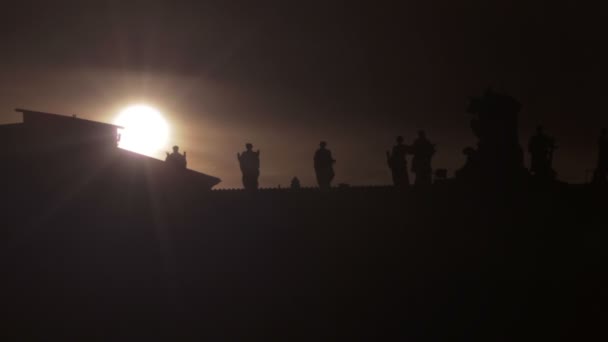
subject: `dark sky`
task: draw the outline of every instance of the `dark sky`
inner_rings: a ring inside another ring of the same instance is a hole
[[[583,181],[586,170],[594,167],[596,140],[600,127],[607,126],[606,100],[605,10],[580,1],[561,4],[550,1],[502,1],[404,1],[392,3],[315,2],[203,1],[88,1],[64,2],[20,2],[2,9],[0,20],[0,123],[20,121],[14,107],[70,114],[110,122],[121,108],[132,103],[145,102],[161,109],[173,128],[172,141],[188,151],[190,167],[223,178],[222,187],[240,187],[240,176],[235,154],[249,141],[262,150],[261,186],[287,185],[296,174],[306,186],[314,184],[312,156],[320,140],[327,140],[336,160],[336,183],[365,184],[386,184],[391,181],[384,154],[399,133],[412,142],[416,131],[423,128],[438,148],[433,167],[459,168],[464,160],[461,150],[476,141],[468,127],[470,116],[465,112],[468,96],[479,94],[488,86],[512,94],[525,105],[520,115],[521,141],[525,146],[535,125],[541,122],[559,144],[554,164],[563,181]]]

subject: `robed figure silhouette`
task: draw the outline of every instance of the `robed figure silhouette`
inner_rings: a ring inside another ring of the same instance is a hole
[[[258,187],[258,183],[260,162],[259,159],[260,151],[252,151],[253,145],[250,143],[246,143],[246,150],[242,154],[237,152],[237,158],[239,162],[242,173],[242,179],[243,185],[246,190],[256,190]]]
[[[326,148],[327,143],[324,141],[320,142],[320,148],[316,152],[314,156],[314,167],[318,184],[321,189],[326,189],[330,188],[333,179],[335,175],[333,168],[333,164],[337,161],[332,158],[331,151]]]
[[[391,169],[393,182],[394,186],[399,187],[405,187],[409,185],[409,179],[407,167],[407,162],[406,155],[408,152],[409,147],[403,143],[404,140],[402,136],[398,136],[396,140],[397,143],[393,147],[391,152],[386,151],[387,161],[389,168]]]
[[[412,171],[416,174],[415,183],[417,185],[430,185],[432,181],[432,174],[431,159],[435,152],[435,145],[428,141],[424,132],[422,130],[418,132],[418,137],[414,142],[411,148],[411,151],[414,156],[412,160]]]
[[[471,182],[479,178],[479,162],[478,151],[469,146],[464,148],[462,152],[466,158],[465,163],[463,167],[455,171],[455,177],[461,179],[466,182]]]
[[[542,126],[537,126],[535,135],[530,138],[528,149],[531,156],[531,161],[530,172],[539,180],[553,180],[556,176],[555,172],[552,168],[552,164],[553,154],[556,147],[554,139],[544,134]]]
[[[607,180],[608,170],[608,133],[606,128],[603,128],[600,133],[600,136],[598,142],[598,152],[597,165],[596,169],[594,173],[593,182],[597,184],[606,184]]]
[[[176,144],[176,146],[173,146],[173,152],[171,153],[166,152],[166,163],[167,163],[173,167],[180,169],[185,169],[187,165],[186,154],[185,150],[183,154],[183,155],[179,152],[179,148]]]

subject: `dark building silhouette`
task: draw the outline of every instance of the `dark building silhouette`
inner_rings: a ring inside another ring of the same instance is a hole
[[[411,147],[411,151],[414,156],[412,160],[412,172],[416,174],[415,183],[417,185],[430,185],[432,182],[432,172],[431,159],[435,152],[435,145],[430,143],[430,142],[426,137],[425,131],[418,131],[418,136]]]
[[[389,153],[389,151],[386,152],[387,158],[387,162],[392,174],[393,184],[397,187],[404,187],[409,185],[409,179],[407,167],[407,161],[406,156],[409,151],[409,147],[403,143],[404,140],[402,136],[398,136],[396,139],[396,144]]]
[[[478,139],[477,147],[474,154],[474,158],[470,158],[465,170],[458,172],[460,176],[476,175],[471,181],[504,185],[525,181],[527,173],[523,162],[523,151],[519,143],[518,124],[518,114],[521,108],[521,104],[511,96],[488,89],[480,96],[471,98],[467,111],[474,116],[471,120],[471,128],[474,134]]]
[[[530,191],[525,188],[462,187],[449,182],[411,191],[394,191],[394,187],[339,186],[333,191],[276,189],[203,191],[206,178],[189,170],[175,169],[160,161],[116,148],[115,126],[92,124],[100,139],[87,149],[72,141],[91,140],[89,135],[78,137],[41,154],[44,145],[54,143],[52,133],[25,139],[27,124],[0,126],[2,148],[0,258],[2,309],[8,313],[1,333],[6,340],[86,340],[118,340],[144,335],[146,340],[355,340],[359,339],[380,340],[516,340],[521,336],[538,336],[540,340],[577,340],[583,333],[593,338],[606,331],[602,313],[606,307],[604,274],[605,246],[603,232],[607,218],[604,193],[591,187],[564,185],[548,191]],[[43,114],[41,118],[74,126],[76,131],[89,122]]]
[[[202,191],[209,190],[220,182],[219,178],[183,168],[179,169],[168,167],[163,161],[118,148],[118,126],[67,116],[21,109],[17,109],[23,114],[23,123],[4,125],[0,125],[0,145],[5,146],[0,153],[0,159],[3,165],[0,177],[16,180],[13,185],[39,191],[72,186],[81,181],[88,184],[107,183],[109,187],[128,182],[131,178],[136,177],[159,190],[165,187],[191,189],[188,191]]]
[[[314,159],[314,167],[317,180],[318,184],[321,189],[328,189],[331,187],[331,183],[335,175],[333,168],[333,164],[337,161],[332,157],[331,151],[326,148],[327,143],[324,141],[320,141],[320,148],[315,152]]]
[[[252,151],[253,145],[250,143],[246,143],[246,150],[242,153],[237,153],[237,156],[242,174],[242,180],[244,188],[248,190],[256,190],[258,187],[258,180],[260,172],[259,170],[260,166],[260,161],[259,159],[260,151]]]
[[[531,137],[528,145],[528,149],[531,159],[530,166],[530,170],[535,179],[543,181],[547,181],[554,180],[556,176],[556,173],[552,167],[553,155],[556,147],[554,138],[547,136],[543,131],[543,126],[537,126],[536,130],[536,134]]]

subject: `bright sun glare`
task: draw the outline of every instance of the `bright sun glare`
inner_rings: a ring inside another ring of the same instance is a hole
[[[166,146],[169,134],[169,127],[159,111],[154,108],[144,105],[133,105],[122,110],[118,115],[114,123],[124,128],[119,129],[120,137],[119,147],[128,150],[142,154],[149,155],[153,155]]]

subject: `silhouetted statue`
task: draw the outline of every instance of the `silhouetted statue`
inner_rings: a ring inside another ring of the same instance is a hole
[[[551,180],[555,178],[555,172],[552,167],[553,152],[556,149],[554,139],[544,134],[542,126],[537,126],[535,135],[531,137],[528,147],[529,152],[531,156],[531,162],[530,171],[538,180]]]
[[[333,179],[335,175],[333,168],[333,164],[337,161],[332,158],[331,151],[326,148],[327,143],[324,141],[320,141],[320,148],[316,152],[314,156],[314,165],[317,181],[321,189],[326,189],[330,188]]]
[[[409,179],[407,167],[407,162],[406,155],[409,151],[409,147],[403,144],[404,140],[402,136],[398,136],[396,140],[397,144],[393,147],[391,152],[386,151],[387,161],[389,168],[391,169],[393,182],[396,187],[404,187],[409,185]]]
[[[300,189],[301,187],[299,179],[296,177],[294,177],[291,181],[291,183],[290,188],[294,190]]]
[[[608,170],[608,136],[607,129],[603,128],[600,133],[600,136],[598,142],[598,154],[597,165],[596,169],[594,173],[593,182],[597,184],[606,184],[607,180]]]
[[[416,139],[411,147],[411,151],[414,156],[412,160],[412,171],[416,174],[415,183],[417,185],[430,185],[432,181],[432,174],[431,159],[435,152],[435,145],[429,142],[424,131],[420,130],[418,133],[418,138]]]
[[[250,143],[246,143],[246,150],[241,154],[237,153],[237,157],[239,161],[241,172],[242,170],[242,179],[244,188],[248,190],[256,190],[258,187],[259,170],[260,164],[259,158],[260,152],[259,150],[254,152],[252,149],[253,145]]]
[[[527,175],[523,159],[523,150],[519,144],[518,129],[518,113],[521,108],[521,104],[511,96],[496,92],[491,89],[487,89],[482,96],[471,98],[467,111],[475,116],[471,119],[471,128],[478,140],[475,152],[474,164],[470,162],[466,172],[459,172],[460,176],[469,175],[475,175],[476,179],[469,179],[467,181],[487,183],[503,186],[509,186],[510,184],[523,182]]]
[[[477,151],[473,148],[469,146],[463,149],[463,153],[466,157],[465,165],[461,168],[455,172],[455,177],[464,180],[468,182],[473,181],[479,178],[479,174],[478,173],[480,169],[479,164],[479,160]]]
[[[166,159],[165,161],[170,165],[176,168],[181,169],[185,169],[187,165],[186,154],[185,150],[183,154],[179,153],[179,148],[176,144],[176,146],[173,146],[173,152],[171,153],[166,152]]]

